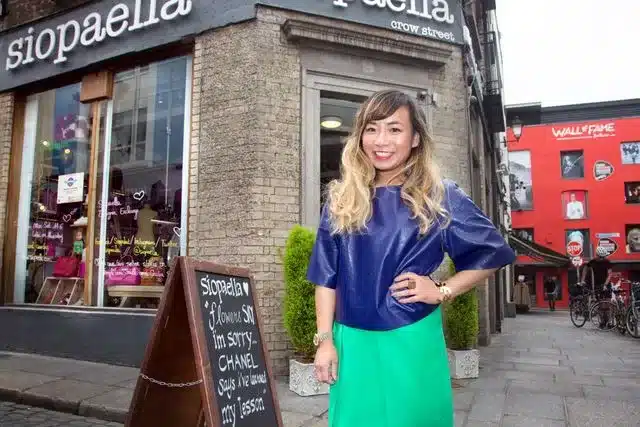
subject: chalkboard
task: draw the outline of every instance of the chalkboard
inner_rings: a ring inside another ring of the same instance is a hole
[[[264,354],[264,348],[255,309],[253,290],[248,278],[231,275],[224,275],[196,269],[195,275],[202,318],[206,338],[208,357],[212,366],[218,413],[222,426],[245,427],[261,427],[269,425],[277,426],[276,410],[273,405],[274,400]]]
[[[191,427],[282,427],[282,420],[267,351],[262,336],[262,321],[256,302],[253,280],[248,270],[177,256],[171,267],[142,364],[126,422],[124,427]]]

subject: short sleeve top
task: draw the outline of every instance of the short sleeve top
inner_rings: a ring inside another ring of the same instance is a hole
[[[390,330],[416,322],[435,310],[438,306],[422,303],[401,303],[392,296],[389,290],[396,276],[407,271],[422,275],[430,275],[441,265],[445,251],[452,260],[457,271],[500,268],[515,261],[515,253],[487,217],[453,181],[445,180],[445,194],[443,206],[451,215],[450,225],[441,228],[436,222],[426,234],[420,236],[418,223],[400,196],[401,186],[379,187],[375,189],[372,205],[372,215],[364,230],[345,234],[331,234],[327,206],[323,209],[307,273],[308,280],[317,285],[336,289],[336,304],[335,321],[350,327],[368,330]]]

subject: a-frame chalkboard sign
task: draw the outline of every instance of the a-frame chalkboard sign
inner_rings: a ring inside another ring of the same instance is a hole
[[[282,420],[266,347],[262,338],[262,324],[256,300],[252,278],[248,270],[220,265],[178,256],[171,267],[142,364],[125,426],[136,427],[282,427]]]

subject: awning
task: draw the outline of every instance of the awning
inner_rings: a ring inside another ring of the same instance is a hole
[[[520,254],[528,256],[535,261],[548,265],[558,267],[564,267],[571,264],[571,259],[567,256],[537,243],[522,239],[511,232],[509,234],[509,245]]]

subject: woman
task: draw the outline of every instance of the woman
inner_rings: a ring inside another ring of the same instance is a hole
[[[388,90],[374,94],[361,106],[342,154],[340,179],[330,183],[308,271],[308,279],[316,285],[317,333],[314,338],[317,348],[315,363],[317,379],[330,384],[329,427],[335,427],[449,427],[453,426],[452,392],[439,303],[469,290],[516,257],[491,223],[455,183],[442,179],[433,158],[434,144],[428,135],[424,115],[411,98],[401,92]],[[445,250],[453,260],[458,273],[443,284],[434,282],[429,276],[442,263]]]

